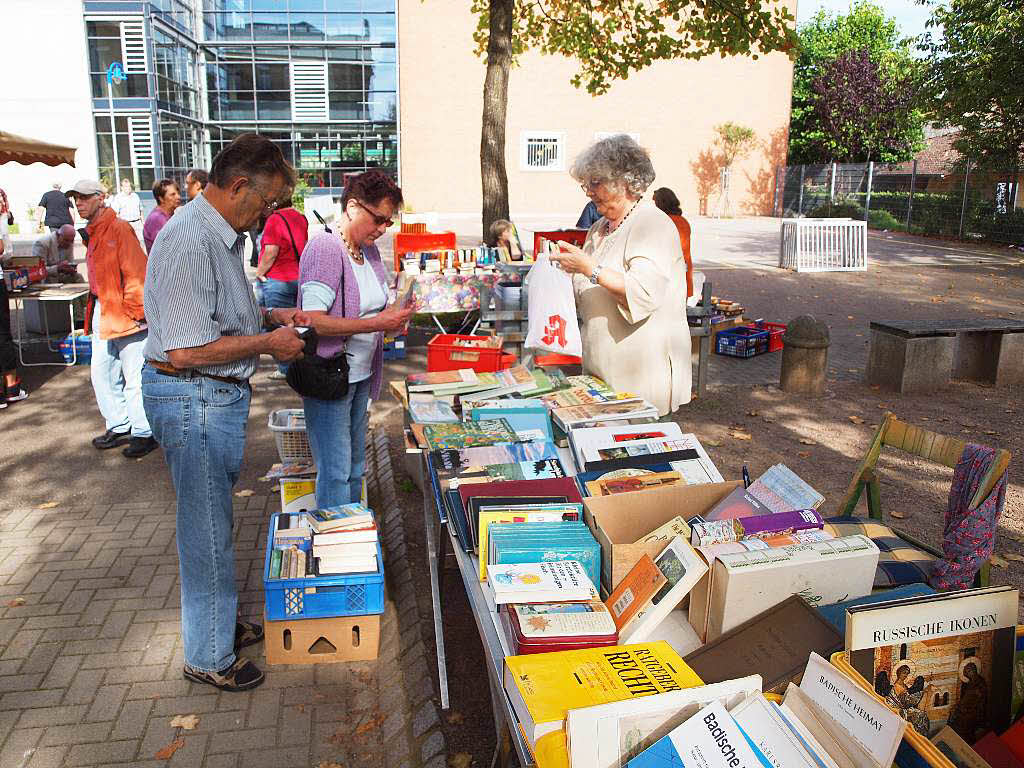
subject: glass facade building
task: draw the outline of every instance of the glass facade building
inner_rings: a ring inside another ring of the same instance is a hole
[[[189,167],[206,167],[221,147],[243,132],[258,131],[278,144],[301,178],[312,187],[340,189],[347,175],[377,167],[398,174],[396,0],[148,0],[144,2],[84,0],[84,10],[100,174],[109,181],[126,176],[143,189],[162,176],[181,180]],[[113,61],[122,63],[124,78],[119,82],[108,82],[107,71]]]

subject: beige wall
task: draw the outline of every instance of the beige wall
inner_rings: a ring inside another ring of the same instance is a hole
[[[633,133],[650,152],[658,175],[655,185],[674,188],[688,214],[700,213],[701,197],[711,194],[706,205],[711,213],[718,199],[718,166],[707,158],[716,154],[714,125],[730,120],[755,129],[759,142],[757,149],[734,169],[731,194],[736,214],[767,212],[771,204],[772,166],[785,155],[793,66],[788,58],[778,53],[760,59],[712,58],[699,62],[663,62],[614,85],[608,94],[595,98],[569,84],[575,65],[564,58],[528,53],[510,74],[506,151],[512,216],[553,215],[575,219],[587,200],[567,172],[520,171],[519,150],[522,130],[564,131],[566,135],[566,169],[597,132],[618,131]],[[403,0],[399,4],[401,179],[406,200],[415,210],[480,215],[479,149],[484,63],[473,55],[471,35],[476,23],[464,0]]]

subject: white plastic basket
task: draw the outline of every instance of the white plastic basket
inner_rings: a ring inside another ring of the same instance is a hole
[[[312,461],[312,455],[306,430],[304,410],[300,409],[281,409],[270,413],[268,427],[274,434],[279,455],[282,463],[307,463]]]

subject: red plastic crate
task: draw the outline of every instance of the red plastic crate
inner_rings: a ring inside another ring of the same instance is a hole
[[[779,323],[759,321],[745,326],[759,330],[765,330],[769,331],[769,341],[768,352],[773,352],[782,350],[784,345],[782,338],[787,328],[787,324]]]
[[[588,231],[583,229],[572,229],[568,230],[540,231],[534,233],[534,253],[535,257],[539,253],[541,240],[548,240],[554,242],[561,240],[582,247],[585,241]]]
[[[484,340],[492,337],[448,334],[437,334],[427,344],[427,371],[432,372],[465,369],[471,369],[477,372],[495,372],[504,369],[504,354],[500,348],[485,348],[458,346],[454,342],[458,340]],[[515,356],[509,356],[514,364]]]
[[[393,242],[395,270],[401,271],[401,259],[404,254],[429,251],[446,250],[454,250],[456,246],[456,236],[455,232],[431,233],[427,232],[413,233],[400,232],[395,234]]]
[[[534,357],[534,364],[538,366],[576,365],[582,363],[581,357],[556,353],[543,353]]]

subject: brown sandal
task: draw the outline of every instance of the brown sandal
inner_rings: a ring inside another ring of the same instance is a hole
[[[214,673],[201,670],[185,665],[183,674],[186,679],[199,683],[205,683],[224,691],[231,692],[239,692],[252,689],[260,685],[265,679],[265,674],[248,659],[238,658],[233,664],[223,671]]]

